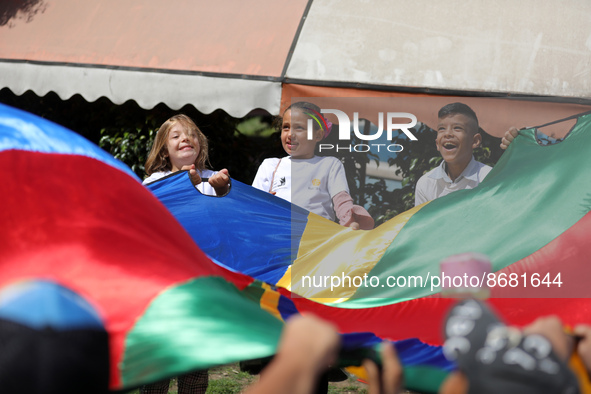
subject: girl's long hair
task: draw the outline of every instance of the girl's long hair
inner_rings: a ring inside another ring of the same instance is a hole
[[[208,142],[206,137],[191,119],[187,116],[183,114],[178,114],[166,120],[158,130],[153,144],[145,164],[145,171],[148,176],[159,171],[170,171],[172,167],[168,157],[167,144],[169,132],[177,122],[187,131],[192,131],[196,133],[199,144],[199,153],[195,163],[196,169],[200,170],[204,170],[208,161]]]

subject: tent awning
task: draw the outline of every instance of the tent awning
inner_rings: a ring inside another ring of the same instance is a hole
[[[30,90],[41,96],[53,90],[64,100],[78,93],[91,102],[103,96],[118,104],[133,99],[146,110],[161,102],[176,110],[189,103],[206,114],[220,107],[233,116],[241,117],[258,107],[276,115],[296,87],[303,87],[306,95],[330,94],[334,97],[361,96],[400,96],[401,92],[476,95],[493,94],[547,96],[573,101],[591,98],[591,41],[588,23],[591,17],[591,2],[579,0],[541,2],[534,0],[493,2],[482,0],[466,3],[460,0],[435,3],[431,1],[301,0],[210,1],[102,0],[39,0],[20,10],[18,1],[0,5],[0,89],[7,87],[17,94]],[[568,104],[556,104],[541,112],[555,119],[563,114],[581,112],[579,107]],[[506,123],[524,125],[523,119],[511,118]],[[510,105],[518,118],[520,103]]]
[[[149,110],[161,101],[175,110],[190,103],[206,114],[220,107],[235,117],[243,116],[253,109],[261,108],[273,113],[278,112],[281,88],[280,80],[290,48],[307,5],[306,0],[240,2],[229,0],[198,2],[188,0],[160,1],[131,0],[122,2],[115,0],[40,0],[42,7],[35,13],[19,12],[19,17],[8,20],[0,29],[0,87],[8,87],[18,95],[30,89],[41,96],[52,90],[65,100],[77,92],[90,102],[104,95],[118,105],[130,99]]]

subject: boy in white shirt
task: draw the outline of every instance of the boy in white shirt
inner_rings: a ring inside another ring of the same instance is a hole
[[[441,108],[438,114],[439,121],[437,129],[436,146],[443,159],[441,164],[421,177],[417,183],[415,193],[415,206],[419,205],[458,190],[475,188],[493,168],[475,160],[473,156],[473,149],[479,147],[482,141],[482,137],[480,133],[477,116],[470,107],[462,103],[451,103]]]

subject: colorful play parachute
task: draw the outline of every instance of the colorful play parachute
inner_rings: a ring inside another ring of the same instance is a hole
[[[129,388],[187,371],[243,359],[269,356],[274,353],[283,322],[260,307],[261,284],[246,276],[220,267],[206,257],[167,210],[126,167],[76,134],[43,119],[0,105],[0,164],[4,171],[1,211],[0,290],[20,285],[34,292],[39,282],[55,284],[54,291],[64,288],[80,297],[94,309],[109,337],[109,384],[111,389]],[[57,333],[71,328],[67,310],[58,305],[45,317],[37,316],[36,325],[30,323],[36,315],[35,310],[10,306],[15,300],[11,292],[3,292],[0,308],[0,327],[11,328],[16,323],[32,329],[48,327]],[[0,370],[1,383],[32,378],[41,359],[49,362],[60,354],[43,354],[44,345],[32,352],[25,342],[20,351],[30,351],[30,370],[8,376],[5,369]],[[1,331],[2,339],[8,338],[9,332]],[[0,359],[8,353],[2,350]]]
[[[492,287],[490,302],[510,324],[524,325],[543,315],[556,314],[569,326],[577,322],[591,322],[588,258],[591,254],[591,156],[588,152],[591,145],[591,114],[580,117],[566,139],[554,145],[542,146],[537,142],[537,129],[523,130],[482,184],[477,189],[460,191],[410,210],[371,231],[353,231],[302,210],[272,196],[235,181],[229,194],[222,198],[201,195],[191,184],[186,173],[177,173],[148,186],[170,210],[206,253],[231,268],[278,286],[282,293],[293,292],[292,300],[298,311],[313,311],[338,324],[342,332],[370,331],[382,338],[397,340],[417,338],[425,345],[441,345],[440,323],[453,300],[440,297],[441,274],[438,264],[449,256],[467,252],[483,253],[491,258],[494,275],[480,278]],[[431,371],[427,358],[422,358],[420,363]],[[423,372],[421,376],[424,383],[433,375]],[[436,386],[435,379],[427,384],[431,389]]]
[[[450,255],[465,252],[480,252],[489,256],[497,273],[516,273],[520,280],[518,287],[493,288],[491,303],[508,323],[524,324],[541,315],[557,314],[568,324],[591,321],[590,304],[586,298],[587,271],[584,262],[589,253],[590,156],[586,153],[591,134],[585,131],[591,119],[582,117],[568,137],[559,144],[543,147],[536,144],[534,130],[524,130],[479,188],[456,193],[411,210],[370,231],[350,231],[234,180],[229,194],[223,197],[202,196],[191,184],[185,171],[150,184],[151,194],[126,167],[79,136],[56,125],[20,111],[0,105],[0,163],[5,170],[2,193],[0,267],[0,328],[19,325],[31,330],[40,329],[33,310],[13,306],[41,288],[82,299],[88,315],[99,319],[83,329],[104,330],[109,338],[109,388],[130,388],[180,373],[224,363],[269,356],[274,353],[284,319],[297,312],[313,312],[335,323],[344,336],[346,347],[365,346],[385,338],[398,341],[396,346],[405,368],[405,377],[408,387],[433,392],[452,366],[441,354],[441,322],[452,300],[439,297],[439,287],[431,288],[431,278],[439,274],[439,261]],[[364,277],[378,278],[367,286],[337,285],[331,277]],[[74,319],[48,314],[40,324],[63,331]],[[406,278],[422,277],[425,285],[391,286],[391,278]],[[543,284],[531,280],[537,272],[541,283],[548,272],[550,280]],[[320,278],[329,278],[328,285],[317,285]],[[14,298],[15,287],[23,297]]]
[[[45,392],[68,393],[86,387],[88,392],[102,392],[106,385],[112,390],[126,389],[193,370],[236,361],[270,356],[274,354],[284,320],[298,311],[288,290],[279,291],[271,285],[217,264],[204,254],[166,208],[139,181],[128,168],[83,138],[57,125],[24,112],[0,105],[0,163],[5,170],[2,193],[0,267],[0,343],[11,343],[10,351],[3,349],[0,355],[0,383],[4,389],[17,392],[25,380]],[[408,372],[409,382],[427,367],[440,380],[452,366],[442,357],[439,347],[426,347],[416,339],[407,339],[396,344]],[[382,340],[367,330],[342,330],[345,361],[359,362],[364,353],[357,350]],[[217,242],[227,245],[243,242],[222,233]],[[303,299],[309,308],[336,309]],[[201,218],[204,232],[212,218]],[[108,339],[108,352],[103,349],[105,332]]]
[[[478,189],[460,191],[410,210],[371,231],[352,231],[236,181],[226,197],[203,196],[192,187],[186,173],[178,173],[148,186],[177,218],[204,251],[227,266],[267,282],[286,288],[299,295],[341,308],[360,308],[375,307],[433,296],[439,292],[439,262],[451,255],[467,252],[477,252],[489,256],[497,273],[515,273],[511,284],[493,289],[493,297],[584,298],[588,296],[584,264],[591,197],[591,157],[587,150],[591,140],[591,114],[580,118],[566,140],[554,145],[540,146],[536,141],[536,129],[524,130]],[[319,284],[323,278],[364,276],[377,278],[373,284],[338,286],[305,286],[311,283]],[[414,278],[411,286],[392,286],[403,282],[391,278]],[[316,280],[306,282],[301,278],[310,276]]]
[[[227,266],[267,282],[286,288],[303,297],[316,299],[341,308],[368,308],[431,296],[439,292],[439,262],[451,255],[467,252],[478,252],[490,257],[494,273],[515,273],[513,282],[502,288],[498,286],[493,290],[493,297],[517,297],[570,298],[591,296],[586,286],[585,265],[588,214],[591,207],[591,157],[587,149],[591,144],[591,115],[583,116],[566,139],[554,145],[540,146],[536,141],[536,129],[524,130],[481,185],[476,190],[463,190],[412,209],[370,231],[352,231],[272,196],[235,181],[229,194],[224,197],[204,196],[193,188],[186,173],[177,173],[148,186],[169,209],[204,251]],[[376,277],[372,284],[338,286],[338,281],[321,285],[321,279],[361,276]],[[397,279],[414,278],[411,286]],[[315,280],[303,281],[309,276]]]

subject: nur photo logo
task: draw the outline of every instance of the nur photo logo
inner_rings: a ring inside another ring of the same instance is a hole
[[[410,113],[402,112],[387,112],[385,116],[383,112],[378,112],[378,127],[376,132],[371,134],[365,134],[360,131],[359,124],[359,112],[353,112],[353,122],[351,122],[349,117],[344,111],[333,109],[321,109],[321,113],[310,109],[305,113],[310,117],[307,122],[307,138],[311,140],[313,137],[314,123],[325,130],[328,128],[326,120],[322,114],[328,113],[333,114],[337,117],[339,126],[339,141],[347,140],[351,141],[352,133],[359,139],[363,141],[374,141],[380,138],[385,131],[388,142],[393,139],[393,131],[399,130],[405,134],[409,140],[418,141],[417,137],[409,130],[418,124],[416,116]],[[320,143],[319,148],[320,152],[333,150],[337,151],[346,150],[350,152],[364,152],[386,150],[394,153],[403,151],[403,146],[399,144],[369,143],[351,144],[348,146],[336,146],[333,144]]]

